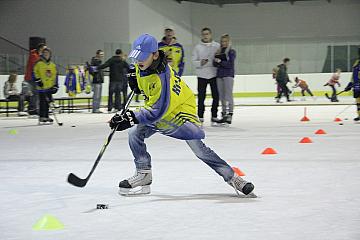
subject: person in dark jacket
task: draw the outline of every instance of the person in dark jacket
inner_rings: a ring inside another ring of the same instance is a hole
[[[282,64],[278,65],[278,70],[276,76],[276,81],[280,89],[280,90],[276,98],[278,103],[279,103],[282,96],[283,95],[285,95],[287,99],[288,103],[289,102],[291,101],[289,97],[289,90],[287,87],[287,83],[289,82],[289,78],[287,72],[287,67],[290,61],[290,59],[288,58],[284,58]]]
[[[236,51],[231,48],[230,41],[230,37],[227,33],[221,36],[221,47],[216,54],[214,60],[214,64],[217,68],[217,84],[219,95],[220,100],[222,105],[222,119],[219,120],[219,123],[226,123],[231,124],[232,120],[234,103],[233,98],[234,73],[235,72],[234,67],[234,63],[236,56]]]
[[[123,106],[121,103],[121,92],[123,92],[124,105],[126,100],[126,92],[124,90],[126,79],[125,75],[127,71],[126,71],[129,67],[128,63],[124,60],[122,55],[123,53],[121,49],[117,49],[114,56],[109,59],[103,64],[99,67],[102,69],[109,67],[110,69],[110,78],[109,89],[108,108],[108,112],[111,112],[114,107],[117,112],[121,110]],[[115,95],[115,105],[113,106],[113,99],[113,95]]]
[[[92,84],[93,92],[93,106],[92,112],[95,113],[103,113],[99,110],[101,102],[102,83],[104,82],[104,78],[102,69],[100,67],[102,63],[102,60],[104,56],[104,52],[101,50],[97,50],[96,52],[96,56],[91,59],[90,67],[90,71],[89,71],[93,78]]]

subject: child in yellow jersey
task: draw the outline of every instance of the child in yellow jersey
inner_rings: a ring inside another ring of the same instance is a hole
[[[147,34],[143,34],[134,41],[129,57],[136,62],[128,84],[135,93],[143,93],[145,100],[145,106],[137,111],[127,110],[124,115],[115,115],[110,122],[110,128],[120,131],[130,128],[129,133],[129,145],[134,157],[136,169],[135,175],[120,182],[119,185],[121,195],[149,194],[152,181],[151,162],[151,155],[147,152],[144,140],[157,132],[170,137],[185,140],[188,145],[197,157],[218,173],[231,186],[235,188],[236,192],[240,191],[246,195],[251,193],[254,189],[254,185],[235,174],[232,168],[212,150],[203,143],[201,139],[205,138],[205,134],[198,119],[194,94],[182,79],[175,74],[171,67],[167,64],[165,54],[158,50],[158,45],[155,38]]]
[[[39,123],[53,122],[53,119],[49,118],[49,103],[53,101],[52,94],[56,93],[58,89],[58,76],[56,66],[51,60],[51,51],[49,48],[45,48],[40,56],[40,58],[34,66],[33,71],[33,77],[35,81],[37,86],[37,90],[39,94],[40,109],[39,116]]]

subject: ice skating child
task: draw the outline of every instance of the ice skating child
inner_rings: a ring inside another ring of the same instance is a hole
[[[197,115],[195,97],[192,91],[180,77],[175,74],[171,67],[167,64],[164,52],[158,49],[157,40],[152,36],[147,34],[143,34],[134,41],[129,57],[136,63],[129,79],[129,84],[132,90],[136,93],[143,93],[145,100],[145,106],[136,111],[127,110],[124,115],[120,115],[116,114],[111,120],[109,124],[112,129],[116,128],[118,132],[129,128],[129,144],[133,155],[136,168],[135,175],[119,183],[119,192],[121,195],[142,194],[149,194],[152,181],[151,161],[151,157],[147,150],[145,139],[158,132],[164,135],[185,141],[197,157],[218,173],[231,186],[245,194],[250,194],[253,190],[255,186],[251,183],[246,181],[234,173],[233,169],[211,149],[205,145],[201,139],[205,139],[205,133],[201,127],[201,123]]]
[[[297,76],[295,79],[295,85],[292,87],[295,88],[299,87],[301,89],[302,99],[303,101],[307,100],[305,98],[305,92],[307,92],[315,101],[315,98],[310,89],[309,88],[309,87],[306,81],[298,78]]]
[[[324,86],[330,86],[332,89],[332,94],[331,99],[330,97],[331,102],[340,102],[338,101],[336,93],[337,93],[335,85],[337,84],[340,88],[341,85],[339,81],[340,79],[341,69],[338,68],[334,74],[333,74],[331,78]]]
[[[351,91],[349,90],[353,89],[353,97],[356,99],[357,111],[358,116],[355,119],[354,117],[354,121],[359,122],[360,120],[360,47],[358,50],[358,59],[356,60],[355,61],[352,68],[352,79],[344,90],[347,91]]]
[[[39,122],[44,123],[48,122],[51,123],[54,121],[49,116],[49,103],[53,101],[52,94],[56,93],[58,89],[58,77],[56,65],[51,61],[51,51],[49,48],[45,48],[40,56],[40,60],[34,65],[34,70],[33,72],[35,81],[37,85],[37,90],[39,94],[40,105]]]

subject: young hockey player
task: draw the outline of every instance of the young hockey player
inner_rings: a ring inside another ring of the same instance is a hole
[[[358,116],[355,119],[354,117],[354,121],[359,122],[360,120],[360,47],[358,50],[358,58],[354,63],[352,69],[352,79],[344,90],[347,91],[351,91],[349,90],[353,89],[353,97],[356,99],[357,111]]]
[[[305,91],[315,100],[314,96],[309,88],[309,87],[306,81],[298,78],[297,76],[295,79],[295,85],[292,87],[295,88],[300,87],[302,96],[303,96],[302,100],[305,101]]]
[[[330,86],[332,89],[332,94],[331,98],[329,98],[331,102],[340,102],[338,101],[336,93],[337,93],[335,85],[337,84],[340,88],[341,86],[341,85],[339,81],[341,72],[341,69],[338,68],[334,74],[333,74],[331,78],[324,86]]]
[[[254,185],[235,174],[232,168],[212,150],[203,143],[201,139],[205,138],[205,134],[201,126],[196,110],[195,96],[191,90],[181,78],[175,74],[171,67],[167,64],[165,53],[158,49],[158,45],[155,38],[147,34],[143,34],[134,41],[129,57],[136,63],[129,79],[129,84],[132,90],[136,93],[143,93],[145,100],[145,106],[137,111],[127,110],[124,115],[116,115],[111,119],[109,124],[112,129],[116,128],[118,132],[129,128],[129,144],[133,155],[136,168],[135,175],[119,183],[119,192],[121,195],[142,194],[149,194],[152,181],[151,161],[151,157],[147,150],[144,140],[157,132],[170,137],[185,140],[188,145],[197,157],[218,173],[229,185],[235,188],[236,192],[240,191],[247,195],[253,191]]]
[[[53,119],[49,118],[49,103],[53,101],[52,94],[56,93],[58,89],[58,78],[56,66],[51,60],[51,52],[49,48],[43,49],[43,51],[38,62],[34,66],[34,70],[33,72],[35,81],[37,85],[37,90],[39,94],[40,105],[39,122],[41,123],[45,123],[47,122],[52,123]]]

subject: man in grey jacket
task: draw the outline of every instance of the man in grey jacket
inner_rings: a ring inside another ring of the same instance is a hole
[[[201,121],[204,122],[204,114],[205,108],[204,103],[206,95],[206,89],[208,84],[210,84],[212,97],[213,99],[211,111],[212,114],[211,119],[211,123],[216,123],[220,120],[217,119],[217,114],[219,102],[219,97],[216,79],[217,68],[213,66],[213,62],[216,52],[220,48],[220,44],[212,40],[212,34],[211,29],[206,27],[202,29],[201,34],[201,42],[195,46],[192,55],[192,59],[193,63],[196,68],[196,72],[198,79],[198,115]]]

